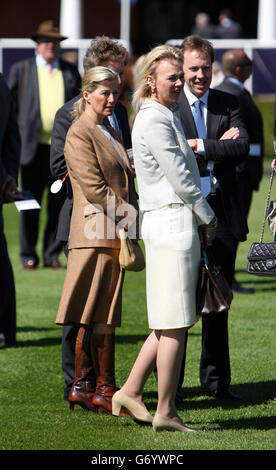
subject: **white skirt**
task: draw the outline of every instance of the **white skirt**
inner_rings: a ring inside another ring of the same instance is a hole
[[[196,220],[189,206],[182,204],[172,204],[161,209],[144,212],[142,221],[141,232],[144,241],[146,254],[146,283],[148,320],[150,329],[169,329],[189,327],[196,323],[199,318],[196,314],[195,302],[196,298],[196,290],[200,261],[200,244]]]

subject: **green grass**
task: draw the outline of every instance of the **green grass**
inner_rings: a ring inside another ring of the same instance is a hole
[[[61,327],[55,324],[55,317],[66,270],[54,271],[41,268],[33,272],[23,271],[18,256],[18,226],[19,216],[13,204],[4,207],[7,240],[16,280],[18,320],[17,347],[0,350],[0,450],[182,450],[273,450],[276,444],[275,335],[276,301],[276,278],[265,278],[250,276],[246,274],[246,256],[251,243],[259,239],[269,178],[264,177],[259,193],[255,194],[249,222],[250,230],[248,240],[239,246],[237,265],[237,278],[245,285],[255,288],[255,295],[235,295],[229,318],[229,335],[232,371],[232,390],[242,395],[243,402],[220,402],[200,394],[199,379],[199,362],[201,347],[201,326],[200,322],[192,329],[189,336],[186,371],[183,392],[184,400],[178,411],[186,424],[203,429],[198,433],[154,433],[151,427],[140,427],[127,417],[117,418],[110,416],[103,416],[84,411],[77,406],[72,413],[63,399],[63,377],[61,369]],[[148,332],[145,295],[145,272],[139,273],[127,273],[124,291],[122,327],[117,330],[116,359],[117,384],[121,385],[126,378],[142,344]],[[152,375],[146,385],[144,399],[151,413],[155,410],[157,398],[156,381]],[[266,230],[266,239],[271,241],[271,235]]]

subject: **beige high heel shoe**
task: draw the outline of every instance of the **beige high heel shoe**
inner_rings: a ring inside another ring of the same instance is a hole
[[[115,416],[119,416],[120,410],[122,406],[124,407],[138,424],[148,425],[152,425],[153,418],[148,411],[144,404],[140,404],[135,400],[119,390],[113,395],[112,400],[112,414]]]
[[[152,424],[154,431],[157,432],[163,430],[173,431],[188,432],[195,432],[199,430],[191,428],[190,428],[172,418],[165,417],[159,414],[155,414]]]

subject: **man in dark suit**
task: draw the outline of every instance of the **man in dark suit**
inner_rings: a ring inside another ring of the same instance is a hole
[[[0,75],[0,106],[1,110],[0,129],[0,300],[0,347],[10,347],[16,345],[16,302],[14,277],[11,263],[9,258],[4,230],[4,226],[2,210],[3,203],[13,202],[22,198],[17,189],[17,179],[20,156],[20,136],[11,95],[7,85],[1,73]]]
[[[239,107],[238,102],[234,96],[220,91],[209,89],[212,78],[212,64],[214,60],[214,51],[211,43],[207,40],[194,36],[189,36],[182,43],[184,62],[184,75],[185,83],[183,92],[180,97],[179,102],[182,125],[189,144],[195,153],[198,163],[202,180],[202,189],[218,219],[218,225],[213,246],[213,250],[216,261],[229,284],[232,284],[235,263],[236,247],[239,241],[245,240],[248,229],[245,217],[241,208],[241,203],[236,176],[236,165],[248,154],[248,138]],[[203,391],[218,398],[225,399],[238,398],[231,391],[229,387],[231,381],[228,336],[228,312],[215,317],[202,317],[202,352],[200,364],[200,380]],[[196,114],[198,104],[200,113]]]
[[[80,394],[81,386],[73,385],[75,374],[79,377],[79,382],[90,380],[91,363],[89,345],[89,331],[85,336],[82,343],[76,340],[78,332],[78,328],[69,326],[64,326],[62,330],[62,365],[66,386],[64,392],[64,399],[67,400],[70,392],[84,405],[87,403],[84,396]],[[90,47],[87,51],[84,60],[84,70],[85,72],[92,67],[101,65],[108,67],[118,73],[119,84],[122,85],[125,66],[128,59],[128,52],[123,46],[108,37],[96,37],[91,43]],[[64,146],[67,133],[72,123],[72,112],[74,104],[82,95],[80,94],[57,111],[53,127],[50,159],[50,163],[52,174],[55,178],[62,179],[67,173],[67,169],[64,154]],[[69,233],[72,208],[72,190],[68,177],[65,181],[67,193],[66,199],[60,213],[57,235],[57,239],[63,242],[66,254]],[[117,102],[111,124],[120,136],[122,141],[127,150],[132,147],[127,112],[122,103]],[[75,364],[75,346],[82,349],[82,354],[76,355],[81,358],[81,363]]]
[[[30,59],[16,63],[11,67],[8,82],[15,103],[22,143],[21,156],[21,166],[22,190],[31,192],[35,199],[41,202],[44,189],[49,188],[53,180],[51,175],[49,165],[51,134],[55,114],[58,108],[78,94],[81,86],[80,74],[74,65],[59,59],[60,43],[65,37],[60,34],[57,26],[51,19],[40,24],[36,33],[31,34],[31,38],[37,43],[36,56]],[[48,190],[47,211],[47,223],[44,231],[43,252],[43,258],[44,266],[55,268],[61,267],[58,258],[63,245],[56,239],[56,232],[59,212],[65,197],[63,191],[55,198]],[[22,211],[20,222],[20,255],[24,269],[35,269],[39,262],[39,257],[36,251],[39,225],[39,210]]]
[[[232,19],[232,13],[231,11],[227,9],[223,9],[219,14],[218,20],[219,22],[218,26],[216,26],[215,31],[215,35],[214,37],[222,39],[230,39],[241,38],[243,37],[243,33],[241,25],[237,22]]]
[[[247,129],[249,140],[249,154],[241,163],[236,166],[238,182],[242,192],[242,201],[247,219],[248,217],[254,189],[257,192],[263,173],[263,151],[264,147],[263,120],[260,112],[248,90],[244,87],[244,83],[250,76],[252,72],[252,62],[247,55],[242,49],[227,50],[222,57],[222,68],[225,78],[221,84],[216,89],[235,95],[239,101],[242,117]],[[234,280],[233,288],[234,292],[251,293],[255,291],[243,287]]]
[[[205,12],[200,12],[196,14],[195,19],[195,24],[193,28],[192,29],[192,35],[197,35],[203,38],[214,38],[215,36],[215,28],[213,24],[211,24],[210,20],[210,16]]]

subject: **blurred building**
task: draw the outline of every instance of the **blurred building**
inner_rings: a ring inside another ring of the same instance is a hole
[[[166,42],[170,38],[182,38],[191,33],[194,23],[196,14],[200,11],[204,11],[209,14],[212,23],[217,24],[219,13],[222,7],[221,0],[193,0],[193,3],[188,0],[131,0],[131,41],[133,53],[142,54],[157,44]],[[60,0],[29,0],[25,2],[18,0],[8,0],[2,9],[0,17],[0,29],[2,38],[26,38],[42,20],[51,18],[59,22],[60,16]],[[120,38],[120,0],[108,0],[96,2],[89,0],[82,0],[83,16],[83,38],[90,39],[97,35],[106,34],[116,38]],[[246,38],[256,38],[257,30],[258,0],[246,0],[234,2],[225,0],[222,8],[229,8],[232,12],[234,17],[243,27]]]
[[[197,13],[206,12],[210,18],[210,22],[214,25],[218,24],[219,13],[222,7],[230,9],[234,20],[240,23],[244,32],[244,37],[240,39],[226,40],[211,38],[216,51],[216,60],[218,65],[225,50],[231,48],[245,48],[247,55],[253,60],[253,72],[246,86],[253,95],[269,94],[275,96],[276,88],[276,0],[246,0],[240,1],[224,0],[222,5],[221,0],[192,0],[130,0],[130,36],[125,40],[122,34],[123,44],[127,47],[131,44],[130,53],[134,61],[141,55],[147,52],[156,45],[166,43],[180,45],[184,37],[192,33]],[[58,23],[65,22],[61,11],[70,12],[70,19],[74,27],[78,16],[82,17],[81,34],[72,35],[66,33],[70,38],[62,43],[62,54],[66,59],[76,63],[81,74],[83,73],[83,58],[92,38],[96,36],[105,34],[117,39],[121,38],[121,11],[121,0],[108,0],[97,2],[90,0],[31,0],[25,2],[19,0],[8,0],[2,10],[0,17],[0,28],[2,39],[0,37],[0,70],[6,79],[13,63],[31,56],[35,53],[35,43],[28,38],[41,21],[51,18]],[[74,14],[76,7],[68,8],[68,5],[82,5],[82,15]],[[129,87],[131,93],[131,83],[127,82]],[[71,22],[66,20],[66,27]],[[260,35],[260,30],[259,25],[263,27]],[[130,94],[127,88],[125,95]],[[67,28],[71,31],[75,28]]]

